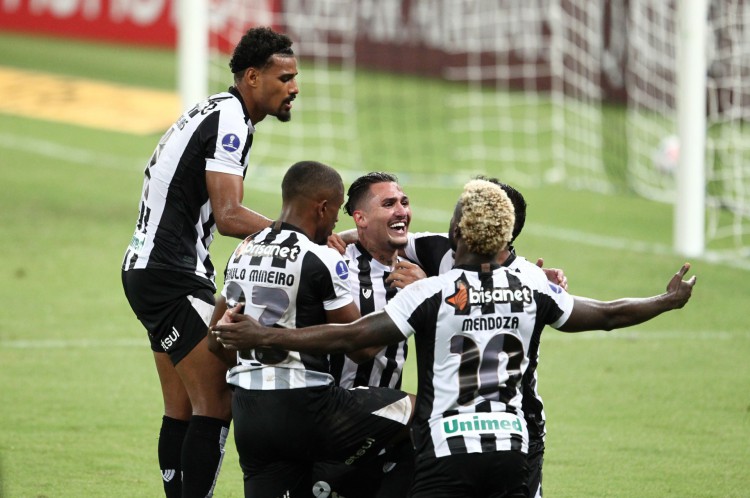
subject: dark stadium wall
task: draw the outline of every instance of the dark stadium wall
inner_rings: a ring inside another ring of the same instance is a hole
[[[497,30],[502,29],[501,39],[508,39],[507,47],[517,46],[516,40],[532,30],[543,40],[549,33],[549,27],[543,18],[531,15],[542,10],[514,2],[476,2],[432,0],[352,0],[348,7],[353,9],[356,34],[356,59],[359,67],[425,76],[445,77],[448,68],[464,66],[471,50],[476,55],[476,47],[466,47],[467,40],[497,40]],[[177,4],[174,0],[0,0],[0,30],[151,46],[174,47],[176,43]],[[330,16],[331,3],[312,0],[267,0],[252,3],[254,9],[263,11],[262,17],[265,23],[285,32],[300,42],[336,36],[319,28],[313,20]],[[628,0],[605,0],[603,43],[606,71],[601,76],[608,101],[624,101],[625,40],[627,28],[623,13],[627,11]],[[211,30],[218,33],[240,32],[249,27],[235,25],[242,18],[232,11],[234,2],[211,0]],[[510,10],[523,9],[524,24],[484,25],[493,33],[484,33],[462,21],[476,14],[478,8],[495,18],[519,17]],[[510,62],[539,65],[540,69],[549,63],[546,59],[547,46],[537,50],[510,51]],[[490,66],[502,46],[480,47],[480,58]],[[219,50],[230,51],[236,41],[218,36]],[[540,76],[535,87],[543,91],[551,87],[550,76]],[[286,23],[286,15],[310,17],[310,23]],[[580,3],[563,0],[561,8],[571,10],[580,9]],[[535,74],[546,75],[550,71],[539,70]],[[510,87],[522,85],[521,79]],[[487,85],[494,85],[495,81],[487,80]],[[395,48],[400,57],[393,57]],[[542,0],[529,0],[530,4]]]

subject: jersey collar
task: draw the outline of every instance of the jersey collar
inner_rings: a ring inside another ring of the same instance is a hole
[[[245,121],[252,134],[255,131],[253,123],[251,121],[248,110],[246,108],[243,100],[239,92],[236,87],[232,86],[233,87],[229,87],[228,92],[238,99],[241,105],[245,119]]]

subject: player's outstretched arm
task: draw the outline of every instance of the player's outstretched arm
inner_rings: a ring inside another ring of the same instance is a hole
[[[346,353],[373,346],[383,346],[405,339],[398,328],[388,315],[383,311],[370,314],[354,322],[346,324],[328,324],[296,329],[266,328],[249,316],[230,311],[228,313],[231,323],[217,323],[211,330],[217,341],[228,349],[247,349],[259,347],[268,347],[299,351],[312,354]]]
[[[670,279],[665,293],[656,296],[644,298],[625,298],[606,302],[575,296],[575,303],[569,319],[558,329],[565,332],[577,332],[591,330],[611,330],[635,325],[649,320],[667,311],[682,308],[689,300],[696,281],[696,275],[688,280],[683,279],[690,267],[690,263],[685,263],[677,273]]]

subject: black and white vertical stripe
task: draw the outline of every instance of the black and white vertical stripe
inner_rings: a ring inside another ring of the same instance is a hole
[[[277,223],[244,240],[237,248],[228,262],[222,294],[230,306],[240,302],[244,302],[244,312],[265,325],[280,328],[297,328],[326,323],[326,311],[338,309],[352,302],[348,271],[341,255],[335,250],[316,244],[297,228],[285,223]],[[334,380],[330,373],[327,355],[317,355],[266,348],[238,352],[238,365],[230,370],[227,378],[229,383],[247,389],[270,390],[332,385]]]
[[[213,95],[182,115],[162,137],[146,167],[138,217],[134,234],[124,256],[122,267],[124,271],[135,269],[164,269],[188,272],[213,281],[215,273],[209,254],[209,249],[216,227],[206,184],[206,171],[212,171],[245,176],[254,128],[237,92],[233,88],[229,91]]]
[[[453,264],[453,255],[447,235],[427,232],[420,232],[415,234],[409,233],[409,242],[405,250],[406,257],[420,265],[428,276],[435,276],[449,271]],[[523,411],[527,424],[531,440],[543,439],[546,432],[545,426],[546,420],[543,401],[538,389],[537,374],[537,368],[539,360],[539,350],[542,328],[534,332],[528,353],[529,359],[529,365],[523,377],[522,383],[523,389]],[[512,252],[510,256],[503,264],[508,267],[516,274],[521,273],[538,272],[536,265]]]
[[[384,347],[372,360],[358,365],[343,355],[331,355],[331,372],[340,387],[349,388],[363,386],[374,386],[400,388],[402,380],[402,372],[407,353],[407,341],[402,342]],[[351,277],[351,287],[354,300],[363,316],[383,308],[388,301],[396,295],[397,289],[384,282],[393,269],[375,260],[360,244],[348,245],[344,258],[348,261]]]
[[[477,267],[462,266],[436,277],[429,278],[408,286],[389,302],[384,309],[406,337],[414,335],[417,361],[420,366],[419,397],[415,413],[412,432],[418,453],[428,457],[438,457],[462,453],[515,450],[528,451],[528,431],[449,431],[443,429],[458,420],[479,420],[486,416],[523,418],[522,381],[530,363],[529,353],[542,328],[547,324],[558,326],[564,323],[572,309],[574,299],[564,291],[550,286],[542,270],[519,272],[495,265],[491,273]],[[531,303],[517,300],[488,302],[482,296],[492,295],[496,288],[500,296],[504,290],[521,290],[531,293]],[[470,288],[476,300],[471,302]]]

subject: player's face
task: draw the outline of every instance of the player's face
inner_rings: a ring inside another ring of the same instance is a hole
[[[296,58],[291,56],[274,55],[268,65],[260,71],[258,81],[259,86],[258,105],[265,115],[276,116],[281,122],[288,122],[291,118],[292,103],[299,91],[296,80],[298,72]]]
[[[411,219],[411,210],[409,200],[397,182],[383,182],[370,185],[369,197],[360,209],[361,221],[357,223],[360,228],[360,239],[365,247],[372,251],[376,250],[389,251],[405,247],[407,243],[408,230]]]

